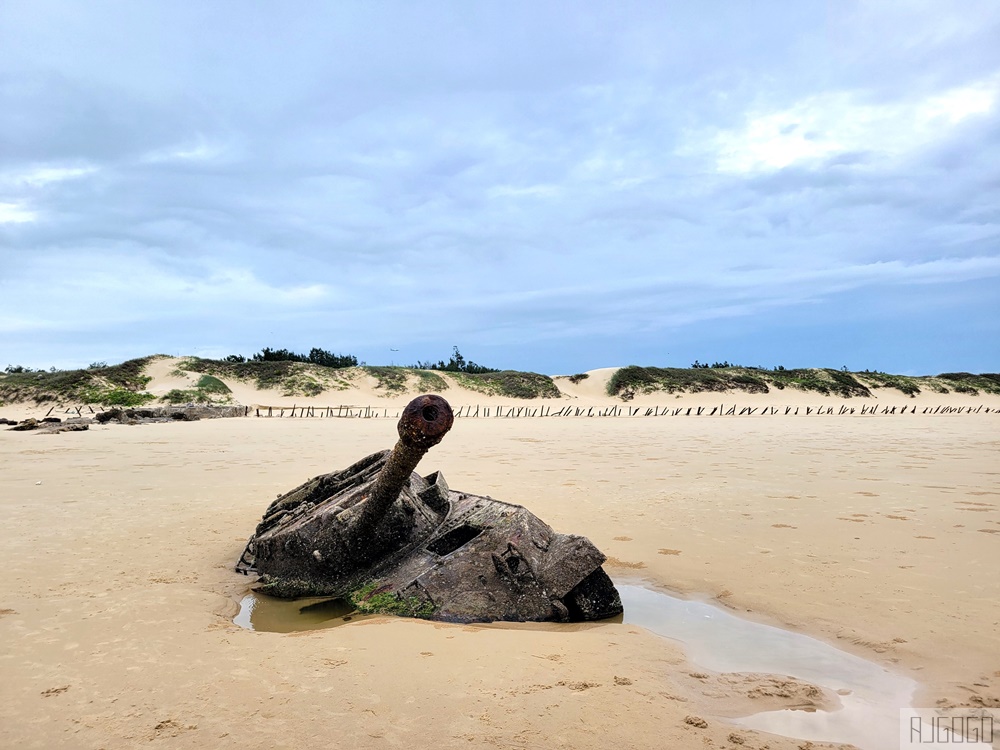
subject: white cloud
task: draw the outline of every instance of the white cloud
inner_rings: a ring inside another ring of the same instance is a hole
[[[224,148],[218,144],[213,144],[203,137],[199,137],[193,141],[185,142],[149,152],[143,155],[140,160],[142,163],[154,164],[174,162],[200,162],[212,160],[222,155]]]
[[[0,184],[12,187],[42,187],[52,184],[80,178],[90,175],[98,171],[95,166],[66,166],[38,165],[25,169],[0,173]]]
[[[500,185],[492,187],[487,191],[487,195],[492,198],[501,198],[505,197],[518,198],[526,197],[531,198],[543,198],[556,196],[560,191],[559,187],[552,185],[543,185],[543,184],[520,187],[512,185]]]
[[[120,247],[114,251],[93,252],[79,251],[73,254],[30,258],[23,273],[34,282],[30,285],[0,282],[7,310],[14,311],[30,305],[41,289],[61,303],[39,310],[30,318],[13,313],[0,317],[0,332],[11,333],[39,330],[59,331],[96,329],[109,325],[149,321],[158,323],[180,317],[208,318],[244,314],[255,316],[307,311],[313,306],[332,297],[331,288],[323,283],[289,284],[274,283],[245,268],[225,266],[216,261],[188,262],[182,267],[172,265],[169,259],[137,256]]]
[[[30,223],[38,220],[38,213],[18,203],[8,203],[0,202],[0,224],[11,224]]]
[[[1000,78],[994,76],[978,82],[913,101],[879,104],[866,103],[857,91],[836,91],[809,96],[784,109],[750,112],[742,128],[698,137],[682,151],[687,154],[706,150],[714,155],[718,171],[728,173],[748,173],[777,170],[796,164],[813,165],[841,154],[866,152],[890,158],[912,151],[947,136],[949,129],[973,117],[992,112],[1000,98]]]

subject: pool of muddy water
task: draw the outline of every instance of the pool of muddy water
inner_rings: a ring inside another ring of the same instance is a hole
[[[898,746],[900,709],[910,707],[916,682],[809,636],[748,620],[706,602],[672,596],[637,582],[616,582],[625,608],[623,623],[637,625],[682,644],[691,663],[716,672],[751,672],[790,676],[838,693],[842,707],[833,711],[778,710],[758,713],[729,721],[744,727],[807,740],[851,743],[864,750],[880,750]],[[370,617],[353,613],[349,604],[343,599],[279,600],[249,592],[242,600],[234,623],[250,630],[288,632],[334,627]]]
[[[357,614],[349,602],[343,599],[316,598],[310,599],[282,600],[250,592],[240,601],[240,611],[232,622],[246,629],[259,631],[285,633],[329,628],[364,619],[371,616]]]

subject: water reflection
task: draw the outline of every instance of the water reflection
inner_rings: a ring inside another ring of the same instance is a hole
[[[785,710],[764,712],[732,721],[745,727],[808,740],[851,743],[863,749],[880,750],[898,747],[900,709],[910,706],[916,685],[914,681],[811,637],[743,619],[719,607],[703,602],[680,599],[636,584],[616,583],[625,607],[624,621],[681,642],[691,662],[717,672],[758,672],[790,676],[840,693],[842,709],[830,712]]]
[[[250,630],[284,633],[335,627],[364,617],[353,614],[353,607],[344,599],[317,598],[313,599],[281,600],[252,592],[243,597],[240,603],[240,610],[233,623]]]

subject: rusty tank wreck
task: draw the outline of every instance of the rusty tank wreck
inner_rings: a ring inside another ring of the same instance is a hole
[[[586,537],[558,533],[522,506],[450,489],[440,471],[423,476],[413,471],[424,454],[441,440],[453,424],[453,412],[445,399],[431,394],[415,398],[404,410],[398,424],[399,439],[393,449],[372,454],[341,471],[315,477],[271,502],[236,567],[239,572],[260,574],[256,591],[281,598],[316,597],[344,598],[361,611],[390,613],[453,622],[526,621],[587,621],[607,618],[623,612],[619,594],[602,566],[606,558]]]

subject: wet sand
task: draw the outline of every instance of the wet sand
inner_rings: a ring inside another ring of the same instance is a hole
[[[701,679],[678,645],[629,624],[473,627],[379,618],[329,630],[292,634],[250,632],[231,622],[250,582],[231,568],[269,500],[311,476],[341,467],[394,441],[392,420],[231,419],[178,424],[92,426],[88,432],[53,435],[1,432],[0,543],[0,746],[50,748],[211,747],[398,746],[576,748],[696,746],[798,748],[802,742],[744,730],[719,717],[801,703],[803,690],[768,690],[768,676]],[[919,704],[1000,705],[1000,467],[1000,414],[902,417],[459,420],[450,435],[423,460],[422,470],[442,469],[450,485],[525,505],[558,530],[588,535],[609,557],[608,571],[676,591],[705,594],[746,616],[808,633],[920,682]]]

